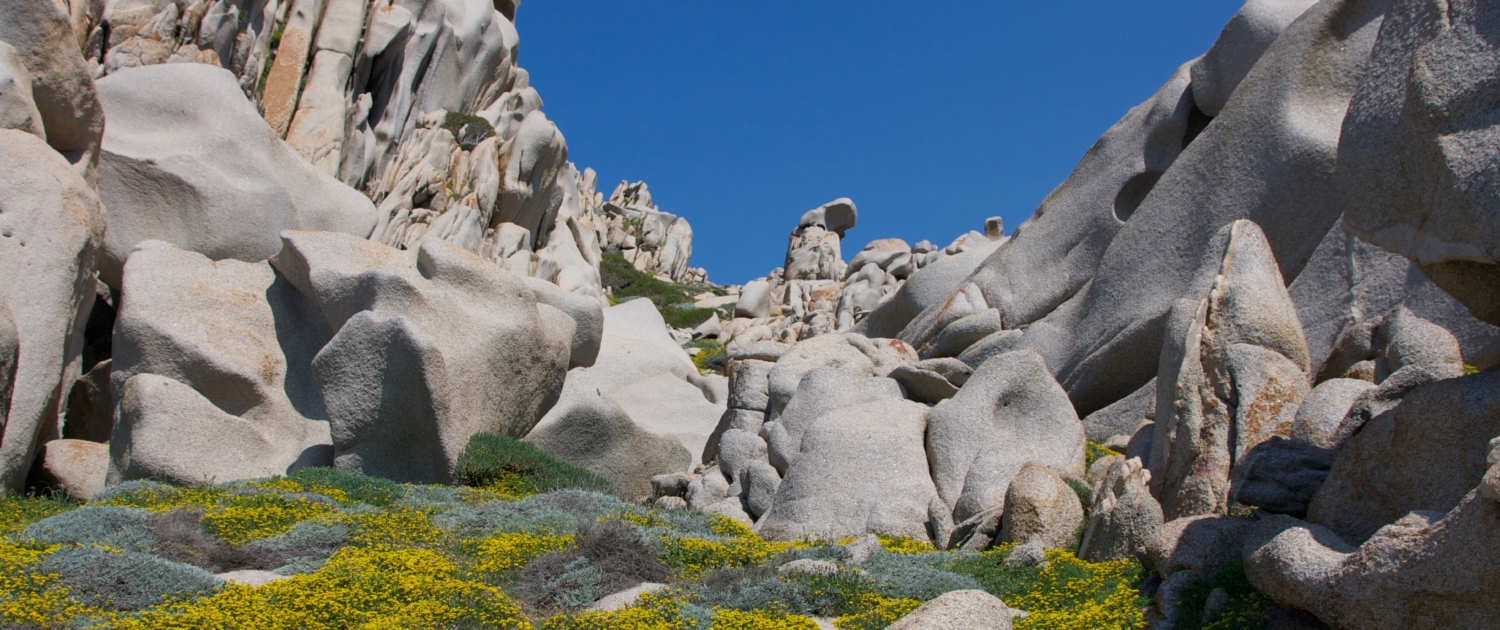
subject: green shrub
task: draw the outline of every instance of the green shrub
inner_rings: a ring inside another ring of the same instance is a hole
[[[1086,512],[1092,505],[1092,488],[1085,481],[1073,478],[1065,478],[1064,480],[1078,497]]]
[[[1096,442],[1086,441],[1085,463],[1086,467],[1091,467],[1097,460],[1108,456],[1121,454]]]
[[[452,133],[459,146],[465,150],[471,150],[484,140],[495,135],[495,131],[492,125],[485,119],[477,115],[460,112],[448,111],[445,116],[442,128]]]
[[[331,488],[340,491],[350,500],[383,507],[391,505],[403,497],[406,489],[392,481],[344,471],[329,467],[310,467],[299,470],[286,478],[300,484],[309,491],[316,492],[323,488]]]
[[[510,488],[520,484],[525,490],[519,494],[532,494],[566,488],[576,488],[602,491],[610,488],[608,482],[588,471],[562,461],[530,444],[504,436],[481,433],[473,436],[458,460],[454,476],[463,485],[479,488],[497,486]]]
[[[725,347],[715,339],[704,339],[688,343],[685,347],[701,349],[699,353],[693,357],[694,365],[702,372],[723,372],[726,356]]]
[[[941,552],[919,554],[879,553],[863,567],[874,584],[872,589],[875,594],[892,599],[914,599],[926,601],[950,591],[980,588],[980,584],[971,576],[949,571],[953,563],[953,555]]]
[[[580,609],[611,593],[603,587],[604,573],[574,549],[542,555],[530,561],[522,571],[522,583],[515,589],[521,599],[534,608],[554,613]]]
[[[1068,551],[1047,550],[1048,565],[1028,567],[1005,567],[1001,562],[1015,546],[1008,545],[985,552],[959,555],[949,570],[973,577],[983,589],[995,595],[1012,607],[1027,611],[1030,616],[1015,623],[1016,630],[1070,630],[1074,628],[1112,628],[1145,627],[1141,612],[1148,602],[1134,587],[1149,573],[1138,562],[1131,560],[1097,563],[1084,562]]]
[[[21,540],[31,540],[47,545],[96,544],[119,550],[149,553],[156,551],[157,546],[149,525],[150,513],[140,509],[106,506],[88,506],[51,516],[27,526],[21,533]]]
[[[630,298],[643,297],[651,300],[669,324],[679,328],[694,326],[706,320],[714,313],[714,309],[679,308],[680,305],[690,305],[694,302],[691,287],[660,280],[651,274],[638,270],[618,252],[606,252],[601,259],[600,270],[604,286],[610,288],[617,303],[626,301]]]
[[[288,531],[271,537],[257,540],[242,547],[246,552],[257,558],[266,558],[260,564],[265,568],[273,568],[284,575],[310,572],[321,566],[322,562],[350,543],[351,533],[348,525],[338,522],[304,521],[295,525]],[[287,571],[282,571],[290,566],[294,568]]]
[[[214,575],[198,567],[170,561],[148,554],[127,551],[121,552],[90,546],[82,546],[62,549],[51,554],[37,566],[40,573],[60,575],[71,597],[86,606],[108,610],[127,611],[141,610],[170,601],[181,601],[210,595],[219,589],[220,582]]]
[[[1256,618],[1271,602],[1258,593],[1250,583],[1244,571],[1243,558],[1236,557],[1218,568],[1213,576],[1190,585],[1182,591],[1178,604],[1179,615],[1176,627],[1185,630],[1215,629],[1219,630],[1240,629],[1250,630],[1261,627]],[[1204,619],[1204,609],[1210,593],[1217,588],[1222,588],[1230,595],[1226,608],[1209,619]]]

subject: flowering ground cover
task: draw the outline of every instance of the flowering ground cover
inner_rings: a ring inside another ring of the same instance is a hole
[[[470,628],[561,630],[620,629],[814,629],[813,616],[832,620],[840,630],[879,629],[948,590],[984,588],[1029,615],[1014,624],[1020,630],[1063,628],[1143,628],[1144,599],[1136,590],[1146,571],[1133,561],[1087,564],[1066,551],[1050,551],[1046,567],[1004,568],[1005,546],[978,553],[937,551],[923,541],[882,537],[882,552],[858,567],[850,566],[840,542],[770,542],[727,517],[690,510],[653,510],[592,490],[563,487],[540,493],[534,483],[500,474],[481,487],[403,485],[328,469],[309,469],[290,476],[184,488],[146,481],[122,483],[86,505],[39,497],[0,497],[0,626],[47,628]],[[645,581],[666,583],[670,587],[617,612],[588,612],[593,601]],[[831,560],[840,566],[835,573],[779,575],[775,568],[796,559]],[[221,581],[214,574],[241,570],[269,571],[283,578],[255,587]]]

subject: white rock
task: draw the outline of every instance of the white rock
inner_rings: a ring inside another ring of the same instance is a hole
[[[32,97],[45,128],[47,144],[61,154],[90,185],[94,183],[105,119],[88,64],[82,56],[77,36],[63,7],[49,0],[15,0],[7,3],[4,11],[0,13],[0,40],[13,47],[30,74]]]
[[[336,231],[365,238],[375,223],[373,205],[364,196],[316,169],[282,141],[273,137],[228,71],[200,64],[171,64],[120,71],[100,81],[100,94],[110,121],[105,137],[100,179],[100,194],[111,216],[100,273],[106,282],[118,288],[122,264],[138,242],[161,239],[215,260],[263,261],[280,252],[282,230]]]
[[[1011,620],[1015,613],[1000,599],[982,590],[961,590],[946,593],[926,603],[888,627],[889,630],[1008,630],[1012,627]]]
[[[4,438],[0,442],[0,487],[19,491],[44,433],[56,430],[67,389],[79,374],[84,327],[95,297],[91,278],[104,227],[104,212],[93,190],[67,161],[34,135],[14,130],[0,130],[0,277],[7,278],[3,298],[9,310],[19,347]]]

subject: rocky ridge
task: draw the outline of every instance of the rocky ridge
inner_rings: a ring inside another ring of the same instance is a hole
[[[132,479],[229,482],[325,466],[404,482],[451,483],[463,448],[478,433],[515,437],[599,476],[622,498],[722,514],[774,542],[887,535],[972,551],[1015,543],[1017,563],[1075,543],[1090,562],[1141,558],[1152,571],[1152,627],[1177,627],[1183,593],[1231,567],[1274,603],[1338,628],[1482,627],[1499,617],[1484,536],[1497,533],[1500,345],[1494,234],[1496,60],[1500,13],[1473,0],[1249,0],[1203,56],[1184,63],[1150,99],[1126,113],[1010,236],[996,217],[945,246],[876,239],[845,262],[842,241],[858,225],[856,203],[841,198],[805,212],[791,229],[782,266],[740,287],[718,287],[691,264],[692,226],[655,206],[647,184],[622,182],[606,201],[590,169],[578,170],[517,59],[516,3],[449,0],[121,0],[105,3],[20,0],[0,11],[0,161],[0,266],[15,282],[0,293],[0,478],[11,491],[42,480],[83,498]],[[609,273],[612,257],[693,302],[624,299]],[[687,327],[669,325],[679,308],[723,311]],[[949,615],[936,599],[905,625]],[[690,354],[724,353],[713,370]]]

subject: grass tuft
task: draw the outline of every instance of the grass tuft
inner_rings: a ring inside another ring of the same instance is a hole
[[[588,471],[564,462],[532,445],[509,437],[490,434],[478,434],[473,436],[457,462],[455,476],[459,483],[471,487],[497,489],[504,498],[520,498],[534,494],[567,488],[603,491],[610,489],[608,482]]]

